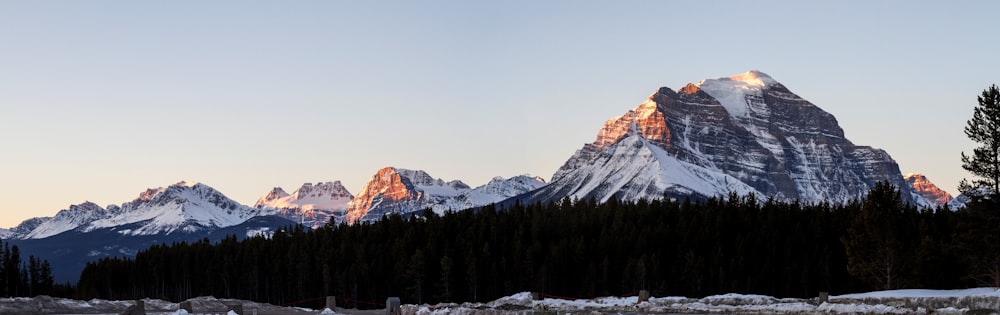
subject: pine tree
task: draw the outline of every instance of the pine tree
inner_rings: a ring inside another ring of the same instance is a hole
[[[960,183],[959,190],[968,196],[975,198],[988,198],[1000,194],[1000,90],[995,84],[982,92],[978,99],[978,106],[974,108],[973,117],[968,121],[964,131],[969,139],[981,145],[975,148],[971,157],[962,152],[961,157],[964,169],[968,171],[978,178],[969,183],[965,178]],[[978,188],[989,188],[986,196]]]
[[[901,211],[905,206],[902,201],[899,191],[887,182],[878,182],[864,200],[860,212],[854,219],[843,241],[848,261],[848,269],[849,273],[867,282],[872,286],[881,290],[897,289],[901,284],[901,276],[905,275],[905,267],[910,253],[909,248],[913,246],[901,231],[903,226]]]

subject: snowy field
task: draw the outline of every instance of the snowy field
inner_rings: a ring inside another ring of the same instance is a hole
[[[486,303],[442,304],[436,305],[403,305],[403,315],[484,314],[531,314],[535,313],[558,314],[775,314],[1000,314],[1000,291],[996,288],[978,288],[965,290],[897,290],[835,296],[831,296],[828,302],[821,303],[816,299],[783,299],[759,295],[730,294],[711,296],[698,299],[683,297],[654,297],[645,302],[637,303],[637,297],[610,297],[581,300],[545,299],[533,302],[530,293],[524,292]]]
[[[434,305],[402,305],[402,315],[442,315],[447,314],[468,315],[561,314],[811,314],[1000,314],[1000,288],[979,288],[962,290],[898,290],[831,296],[827,302],[820,303],[817,299],[783,299],[759,295],[729,294],[698,298],[676,297],[653,297],[648,301],[637,303],[637,297],[609,297],[580,300],[571,300],[547,298],[535,302],[527,291],[486,303],[440,304]],[[120,314],[135,302],[98,300],[82,301],[41,296],[33,298],[0,298],[0,314]],[[196,314],[227,314],[227,304],[242,304],[246,314],[268,315],[319,314],[330,315],[334,314],[365,315],[385,314],[382,310],[363,311],[349,310],[317,310],[277,306],[247,301],[202,297],[189,300]],[[179,309],[179,304],[160,300],[145,299],[146,314],[163,314],[180,315],[189,313]]]

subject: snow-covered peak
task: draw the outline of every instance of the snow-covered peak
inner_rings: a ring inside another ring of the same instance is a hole
[[[540,188],[546,184],[544,180],[536,176],[532,176],[528,174],[524,174],[511,177],[506,179],[499,176],[493,178],[485,185],[477,187],[473,190],[512,197],[514,195]]]
[[[308,183],[304,183],[301,187],[291,194],[296,200],[315,199],[350,199],[354,196],[344,187],[340,181],[334,181],[332,182],[319,182],[315,184]]]
[[[677,92],[662,86],[641,105],[606,122],[593,143],[586,144],[564,163],[547,186],[517,200],[549,202],[566,197],[604,201],[610,199],[631,200],[698,195],[711,196],[733,192],[741,194],[750,193],[782,200],[846,202],[862,196],[878,181],[887,180],[898,187],[907,187],[894,160],[884,151],[870,147],[855,145],[846,138],[835,117],[790,91],[782,84],[760,71],[752,71],[728,77],[704,80],[686,86]],[[908,202],[919,204],[924,201],[908,191],[903,198]]]
[[[123,234],[136,235],[169,234],[178,231],[191,232],[211,227],[226,227],[239,224],[252,217],[262,214],[262,210],[250,208],[232,200],[210,186],[195,182],[179,182],[169,186],[147,190],[134,200],[115,207],[111,216],[93,221],[82,229],[86,231],[102,228],[110,228],[130,226]]]
[[[192,188],[201,184],[201,183],[194,181],[195,182],[184,181],[180,181],[175,184],[171,186],[180,186]]]
[[[377,220],[390,213],[404,214],[429,208],[440,214],[446,211],[458,211],[498,202],[545,185],[543,180],[527,175],[514,176],[508,180],[498,176],[485,185],[473,189],[459,180],[446,181],[435,178],[421,170],[411,170],[392,167],[386,167],[379,170],[348,205],[346,221],[351,224],[361,221],[372,221]]]
[[[43,221],[24,235],[24,238],[34,239],[48,237],[81,227],[94,221],[108,217],[109,215],[108,211],[101,207],[88,201],[78,205],[72,205],[67,209],[59,211],[54,217]]]
[[[724,108],[733,116],[739,118],[745,118],[749,116],[752,109],[752,103],[757,98],[762,98],[763,90],[779,83],[769,76],[761,72],[755,70],[744,73],[722,78],[702,80],[696,85],[703,91],[719,101]]]
[[[408,179],[410,183],[414,185],[416,189],[431,195],[444,196],[453,196],[458,194],[465,190],[471,189],[468,185],[459,180],[445,181],[439,178],[434,178],[422,170],[413,170],[398,168],[393,168],[399,175]]]
[[[744,82],[745,84],[752,85],[760,87],[766,87],[772,85],[777,84],[777,81],[776,81],[768,75],[764,73],[757,70],[753,70],[740,74],[734,75],[727,78],[734,81]]]
[[[282,188],[276,187],[256,201],[255,207],[261,209],[277,209],[277,214],[297,222],[309,221],[314,226],[326,224],[332,217],[342,213],[347,209],[347,205],[355,197],[338,181],[314,183],[305,183],[291,194],[286,193]]]
[[[280,187],[275,187],[266,194],[260,197],[255,203],[255,207],[267,206],[272,202],[279,199],[290,196]]]

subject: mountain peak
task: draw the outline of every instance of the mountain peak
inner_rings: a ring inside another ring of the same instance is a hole
[[[668,88],[661,88],[645,102],[621,116],[607,120],[595,141],[584,145],[557,170],[548,185],[523,198],[530,201],[551,201],[568,196],[581,198],[636,200],[640,198],[711,196],[733,192],[744,194],[749,192],[781,200],[845,202],[862,196],[878,181],[887,180],[898,187],[907,186],[895,161],[884,151],[870,147],[855,145],[846,138],[835,117],[794,93],[765,73],[755,70],[723,78],[703,80],[696,84],[689,84],[676,93]],[[908,193],[903,198],[908,202],[920,203],[923,198]]]
[[[303,222],[307,219],[315,226],[326,224],[333,217],[343,214],[348,204],[354,197],[339,181],[333,181],[310,183],[305,183],[291,194],[286,193],[282,188],[276,187],[266,194],[258,199],[254,207],[260,209],[276,209],[277,214],[293,221]]]
[[[701,88],[697,85],[693,83],[688,83],[688,84],[679,90],[678,89],[678,93],[689,94],[695,94],[700,91],[701,91]]]
[[[931,202],[936,206],[945,205],[949,203],[953,198],[948,192],[941,189],[934,184],[925,176],[919,173],[909,173],[904,176],[905,182],[919,195]]]
[[[192,188],[193,187],[200,185],[200,183],[195,181],[196,182],[182,181],[184,180],[180,181],[170,186],[180,186]]]
[[[752,70],[747,72],[735,75],[728,77],[729,80],[737,81],[747,83],[745,84],[761,87],[766,87],[778,83],[772,78],[766,74],[757,70]]]
[[[379,170],[348,205],[346,222],[350,224],[377,220],[390,213],[405,215],[415,212],[429,209],[441,215],[447,211],[458,211],[498,202],[523,193],[537,189],[545,185],[544,180],[528,175],[520,175],[509,178],[495,177],[488,183],[473,189],[459,180],[446,181],[433,177],[421,170],[411,170],[392,167],[386,167]]]
[[[225,227],[239,224],[262,212],[258,209],[253,209],[232,200],[210,186],[195,182],[179,182],[169,186],[146,190],[136,199],[118,206],[109,206],[113,214],[93,221],[81,227],[85,231],[106,228],[113,228],[129,225],[128,229],[121,231],[122,234],[137,235],[169,234],[176,231],[193,232],[213,227]]]
[[[266,194],[258,199],[255,204],[256,207],[260,207],[278,199],[283,198],[290,195],[280,187],[275,187]]]

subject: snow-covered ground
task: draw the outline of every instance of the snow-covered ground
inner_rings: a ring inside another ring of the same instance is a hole
[[[135,303],[135,301],[113,301],[97,299],[84,301],[44,296],[39,296],[32,298],[0,298],[0,314],[120,314]],[[192,304],[194,314],[227,314],[228,309],[227,305],[234,304],[242,304],[246,314],[316,314],[320,312],[309,309],[277,306],[269,304],[230,299],[219,299],[212,297],[200,297],[187,300]],[[180,309],[179,304],[157,299],[144,299],[143,303],[147,314],[165,314],[176,315],[189,314],[185,311]]]
[[[729,294],[710,296],[702,298],[672,297],[653,297],[639,304],[637,297],[607,297],[573,300],[550,298],[534,301],[530,292],[523,292],[485,303],[442,304],[432,305],[401,305],[402,315],[439,315],[452,314],[465,315],[566,314],[816,314],[1000,314],[1000,288],[977,288],[962,290],[897,290],[830,296],[827,302],[820,303],[818,299],[784,299],[761,295]],[[119,314],[136,302],[98,300],[82,301],[40,296],[33,298],[0,298],[0,314]],[[190,300],[196,314],[201,313],[225,314],[229,304],[242,304],[246,314],[364,314],[368,315],[381,314],[380,310],[364,311],[336,309],[316,310],[278,306],[247,301],[198,297]],[[188,313],[179,309],[179,304],[160,300],[144,299],[147,314],[163,314],[180,315]]]
[[[538,312],[564,314],[594,313],[637,314],[649,313],[672,314],[1000,314],[1000,288],[978,288],[965,290],[904,290],[884,291],[836,296],[830,296],[827,302],[820,303],[818,299],[781,299],[769,296],[736,294],[716,295],[702,298],[672,297],[654,297],[640,304],[637,297],[607,297],[579,300],[571,300],[548,298],[535,301],[527,291],[486,303],[443,304],[433,305],[403,305],[402,310],[404,315],[483,314],[526,314]]]

